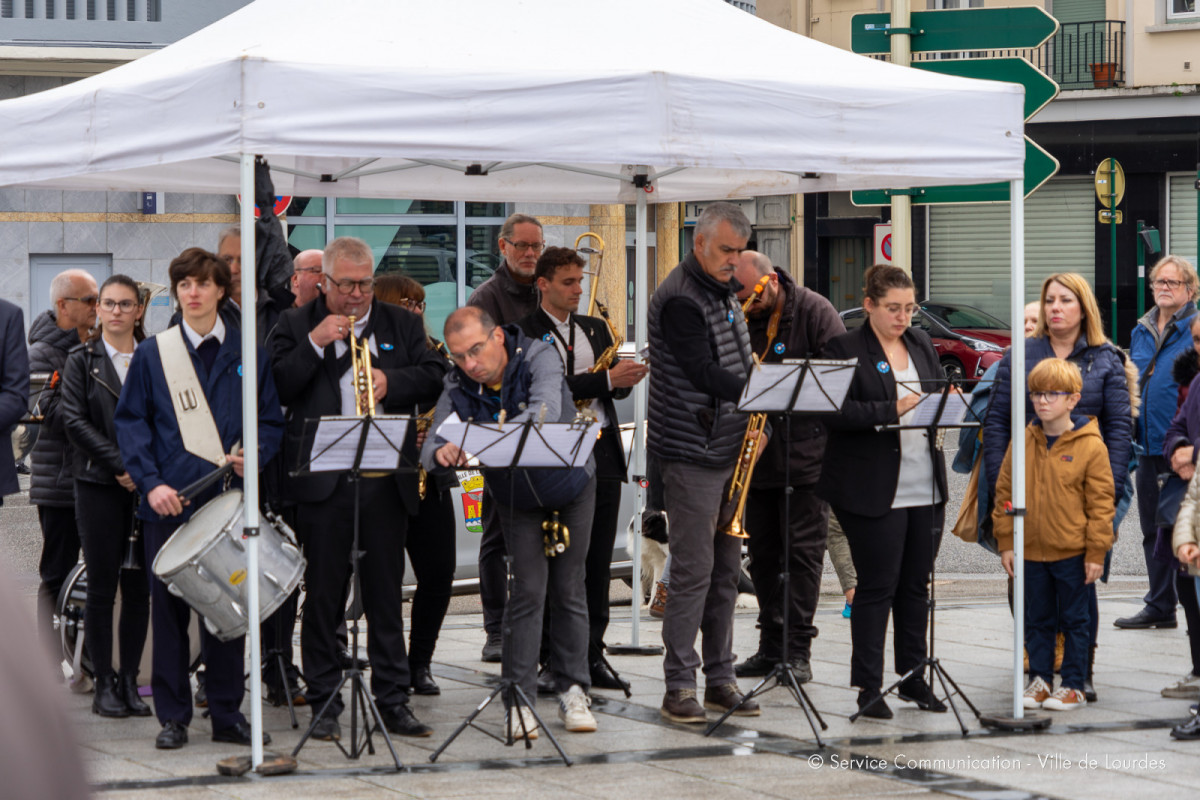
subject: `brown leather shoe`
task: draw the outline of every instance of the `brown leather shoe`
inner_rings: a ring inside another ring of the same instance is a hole
[[[740,703],[742,704],[733,712],[733,716],[751,717],[761,715],[761,707],[752,699],[742,703],[743,695],[735,683],[714,687],[710,686],[706,688],[704,698],[704,708],[715,711],[725,712]]]
[[[673,722],[686,723],[703,723],[707,721],[704,709],[696,699],[696,689],[686,689],[668,690],[665,694],[660,712],[663,717]]]
[[[665,608],[667,597],[667,586],[661,581],[657,581],[655,585],[654,595],[649,606],[649,613],[651,617],[658,618],[662,618],[665,614]]]

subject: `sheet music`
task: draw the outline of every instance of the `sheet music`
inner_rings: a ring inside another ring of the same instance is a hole
[[[928,426],[935,423],[940,426],[952,426],[977,421],[972,419],[967,419],[969,410],[969,403],[966,395],[956,392],[951,392],[947,397],[941,416],[937,416],[938,409],[941,404],[941,393],[926,394],[914,410],[914,416],[907,422],[905,426]]]
[[[809,360],[810,368],[793,407],[793,411],[822,412],[839,412],[844,401],[855,373],[857,358],[846,360]]]
[[[323,417],[318,424],[312,449],[313,457],[308,469],[313,472],[342,471],[353,469],[357,454],[362,424],[368,425],[367,437],[360,466],[362,470],[393,470],[400,466],[400,448],[406,439],[409,417],[379,416],[370,418],[350,417]]]
[[[806,363],[809,367],[803,378],[795,403],[790,406],[793,411],[814,413],[839,411],[853,378],[857,359],[841,360],[826,360],[810,359],[761,364],[752,369],[738,406],[741,411],[779,412],[788,408]]]
[[[468,454],[477,458],[483,467],[557,467],[582,466],[593,449],[600,426],[595,420],[583,425],[575,423],[548,423],[532,428],[526,438],[519,463],[513,463],[526,427],[522,424],[508,424],[501,428],[494,423],[454,422],[448,420],[438,427],[437,435],[445,440],[456,444]]]
[[[600,433],[600,424],[595,420],[584,425],[575,423],[566,424],[544,425],[531,430],[521,454],[521,466],[547,466],[580,467],[585,465],[588,457],[592,451]]]

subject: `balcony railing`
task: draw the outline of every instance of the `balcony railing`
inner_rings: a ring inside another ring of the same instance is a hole
[[[1062,23],[1058,34],[1040,47],[1035,49],[976,51],[961,53],[913,53],[913,61],[965,57],[1024,57],[1058,83],[1063,90],[1116,88],[1125,85],[1125,21],[1103,20],[1094,22]]]
[[[184,37],[248,4],[250,0],[91,0],[0,0],[0,45],[34,46],[83,45],[134,47],[162,47]]]

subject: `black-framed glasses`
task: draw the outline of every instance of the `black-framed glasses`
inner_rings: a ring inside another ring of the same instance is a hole
[[[74,301],[82,303],[90,307],[96,307],[99,297],[95,295],[89,295],[82,297],[65,297],[60,299]]]
[[[375,282],[374,278],[368,278],[356,281],[351,279],[336,280],[329,276],[325,276],[329,283],[335,286],[340,294],[351,294],[354,290],[357,287],[362,294],[369,294],[373,291],[373,287]]]
[[[535,253],[541,253],[545,246],[545,242],[534,242],[514,241],[506,238],[505,241],[518,252],[523,252],[531,249]]]
[[[487,335],[485,339],[472,347],[464,353],[458,354],[452,352],[448,353],[450,359],[456,363],[460,364],[468,359],[475,360],[481,355],[484,349],[493,336],[495,331],[494,327]]]
[[[303,268],[294,268],[294,272],[299,273],[321,273],[323,268],[319,266]]]
[[[1185,282],[1180,280],[1162,279],[1156,279],[1151,282],[1151,286],[1156,289],[1163,288],[1168,289],[1173,291],[1182,287],[1185,286]]]
[[[1058,398],[1068,396],[1071,392],[1061,391],[1038,391],[1036,392],[1030,392],[1030,398],[1035,402],[1053,402]]]
[[[426,306],[425,301],[419,301],[407,298],[400,301],[401,306],[409,310],[414,311],[423,312]]]
[[[99,306],[104,310],[110,312],[119,308],[122,313],[131,313],[138,305],[137,301],[129,300],[116,301],[111,299],[104,299]]]

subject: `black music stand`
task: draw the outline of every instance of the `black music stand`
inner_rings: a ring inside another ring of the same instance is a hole
[[[442,439],[452,439],[464,453],[472,453],[489,469],[567,469],[585,465],[595,443],[598,424],[593,420],[585,422],[544,424],[538,420],[532,419],[516,424],[505,424],[465,422],[445,426],[438,432]],[[537,711],[535,704],[516,682],[508,678],[512,636],[507,611],[504,618],[501,678],[496,687],[459,725],[455,730],[429,757],[433,763],[467,727],[472,727],[506,746],[514,745],[513,726],[507,721],[515,714],[520,723],[526,750],[533,748],[519,708],[523,706],[529,709],[541,733],[547,737],[566,766],[574,764]],[[500,736],[475,724],[475,720],[499,695],[506,711],[504,735]],[[506,609],[514,581],[511,556],[506,555]]]
[[[936,522],[929,531],[932,542],[930,562],[928,613],[928,647],[926,656],[915,666],[902,675],[890,686],[882,692],[876,702],[899,688],[904,682],[928,669],[936,677],[946,695],[946,699],[958,722],[962,735],[967,736],[969,732],[954,698],[958,694],[979,720],[981,713],[944,668],[935,654],[936,582],[936,563],[938,551],[939,531]],[[937,440],[939,430],[978,427],[980,422],[966,419],[971,414],[969,405],[953,380],[944,379],[944,385],[940,393],[925,394],[915,407],[919,412],[917,420],[924,424],[878,426],[879,431],[925,430],[931,444]],[[931,506],[936,503],[936,472],[931,478]],[[848,719],[853,723],[870,705],[853,713]],[[933,682],[927,679],[927,684],[933,692]]]
[[[410,416],[368,416],[359,417],[325,417],[306,421],[306,441],[309,429],[313,432],[312,457],[290,474],[294,476],[308,472],[347,472],[354,489],[354,508],[352,545],[350,553],[351,575],[355,596],[362,597],[359,563],[361,554],[359,545],[361,490],[364,463],[368,473],[395,472],[405,468],[415,470],[415,466],[401,466],[402,447]],[[333,742],[348,759],[358,759],[364,751],[374,756],[373,735],[379,733],[390,752],[397,771],[405,769],[384,724],[379,710],[364,683],[362,672],[355,658],[330,697],[318,711],[291,754],[295,758],[311,736],[315,727],[331,710],[343,687],[349,682],[351,687],[349,750],[338,739]],[[350,626],[352,652],[358,653],[359,622],[356,615]],[[358,716],[360,709],[363,717],[362,740],[359,735]],[[392,435],[379,423],[386,423]],[[405,423],[399,432],[394,426]],[[372,719],[367,721],[368,710]],[[322,463],[327,458],[331,464]]]
[[[804,359],[778,364],[757,364],[751,372],[739,404],[739,410],[766,413],[781,413],[784,418],[783,444],[786,451],[791,439],[791,421],[794,413],[827,414],[838,413],[852,378],[857,359],[842,361]],[[767,675],[704,732],[708,737],[745,703],[780,686],[787,688],[805,715],[819,747],[825,747],[814,721],[825,731],[828,727],[790,668],[790,554],[791,548],[790,507],[793,490],[790,481],[790,458],[785,458],[785,479],[783,529],[783,564],[779,579],[782,597],[782,639],[779,660]]]

